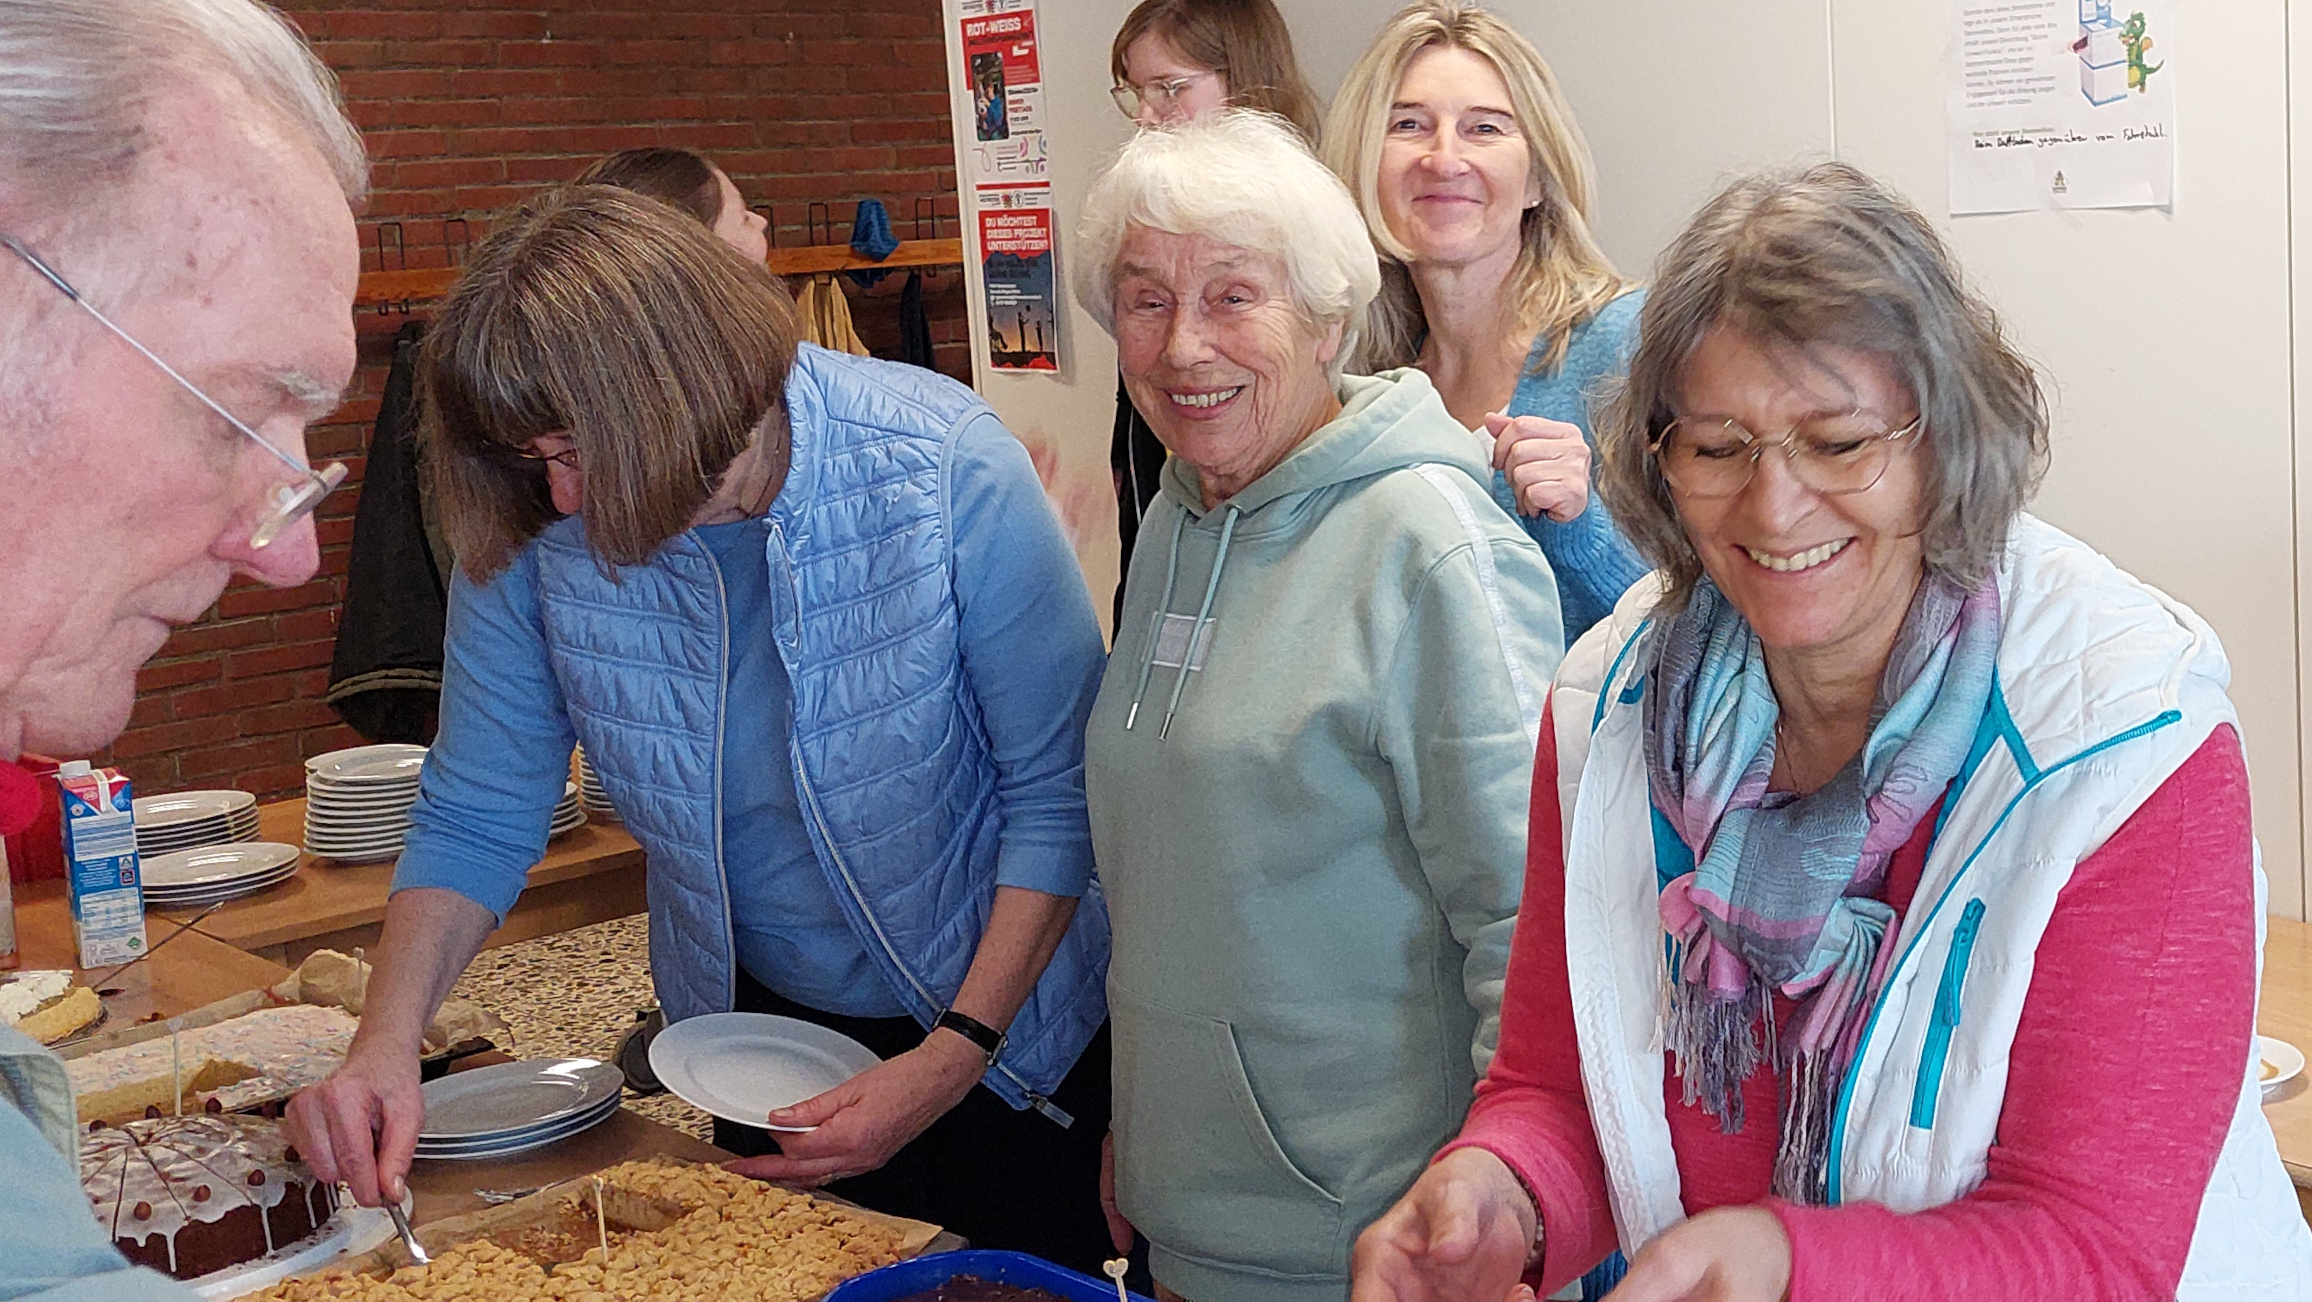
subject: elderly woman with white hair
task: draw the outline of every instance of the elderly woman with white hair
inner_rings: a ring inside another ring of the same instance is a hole
[[[1089,725],[1086,773],[1095,847],[1116,930],[1109,985],[1115,1048],[1114,1204],[1148,1238],[1157,1283],[1185,1298],[1340,1299],[1354,1236],[1410,1184],[1435,1146],[1456,1129],[1491,1051],[1523,855],[1523,818],[1540,693],[1562,652],[1554,583],[1540,551],[1490,497],[1486,458],[1417,370],[1344,378],[1338,365],[1378,284],[1377,264],[1354,201],[1279,119],[1242,111],[1132,140],[1086,201],[1076,295],[1116,335],[1126,387],[1172,455],[1131,567],[1112,658]]]
[[[2312,1243],[2262,1114],[2252,1036],[2263,889],[2223,648],[2201,619],[2022,509],[2046,455],[2047,412],[2035,377],[1916,209],[1849,166],[1743,177],[1706,205],[1663,259],[1624,390],[1601,422],[1605,495],[1659,569],[1571,649],[1553,687],[1536,766],[1529,872],[1495,1059],[1460,1137],[1359,1245],[1356,1302],[1498,1302],[1550,1293],[1619,1248],[1634,1255],[1614,1302],[2166,1299],[2241,1302],[2312,1298]]]

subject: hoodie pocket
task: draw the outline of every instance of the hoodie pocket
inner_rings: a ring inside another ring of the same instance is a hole
[[[1115,1051],[1115,1126],[1120,1210],[1152,1241],[1180,1255],[1284,1277],[1337,1278],[1345,1269],[1341,1201],[1295,1166],[1280,1146],[1250,1087],[1232,1027],[1224,1021],[1171,1011],[1132,995],[1110,983],[1110,1002]]]

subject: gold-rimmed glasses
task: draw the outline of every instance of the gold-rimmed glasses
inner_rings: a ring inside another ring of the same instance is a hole
[[[20,259],[103,327],[143,357],[232,428],[260,446],[300,476],[297,482],[282,484],[275,491],[272,502],[252,533],[250,546],[261,549],[315,509],[348,476],[344,464],[333,462],[318,471],[261,436],[87,301],[75,287],[13,236],[0,232],[0,245]]]
[[[1143,101],[1159,116],[1189,87],[1206,78],[1217,76],[1215,71],[1202,71],[1179,77],[1156,80],[1137,86],[1127,82],[1111,86],[1111,97],[1125,116],[1137,119]]]
[[[1762,438],[1731,418],[1678,418],[1657,435],[1650,446],[1665,479],[1682,494],[1703,499],[1732,497],[1750,483],[1761,455],[1770,444],[1781,448],[1797,481],[1818,494],[1837,496],[1865,492],[1881,480],[1897,448],[1912,446],[1922,427],[1923,417],[1892,429],[1866,411],[1808,417],[1775,438]]]

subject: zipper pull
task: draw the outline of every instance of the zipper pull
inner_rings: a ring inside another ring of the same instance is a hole
[[[1984,902],[1978,898],[1969,902],[1954,929],[1945,977],[1939,989],[1934,1021],[1945,1026],[1957,1026],[1961,1017],[1960,1001],[1963,990],[1963,977],[1971,958],[1971,951],[1986,910]]]

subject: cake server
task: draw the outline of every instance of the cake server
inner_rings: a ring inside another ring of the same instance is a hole
[[[423,1265],[430,1264],[430,1256],[415,1238],[405,1214],[397,1200],[385,1199],[383,1204],[406,1250],[416,1264]]]

